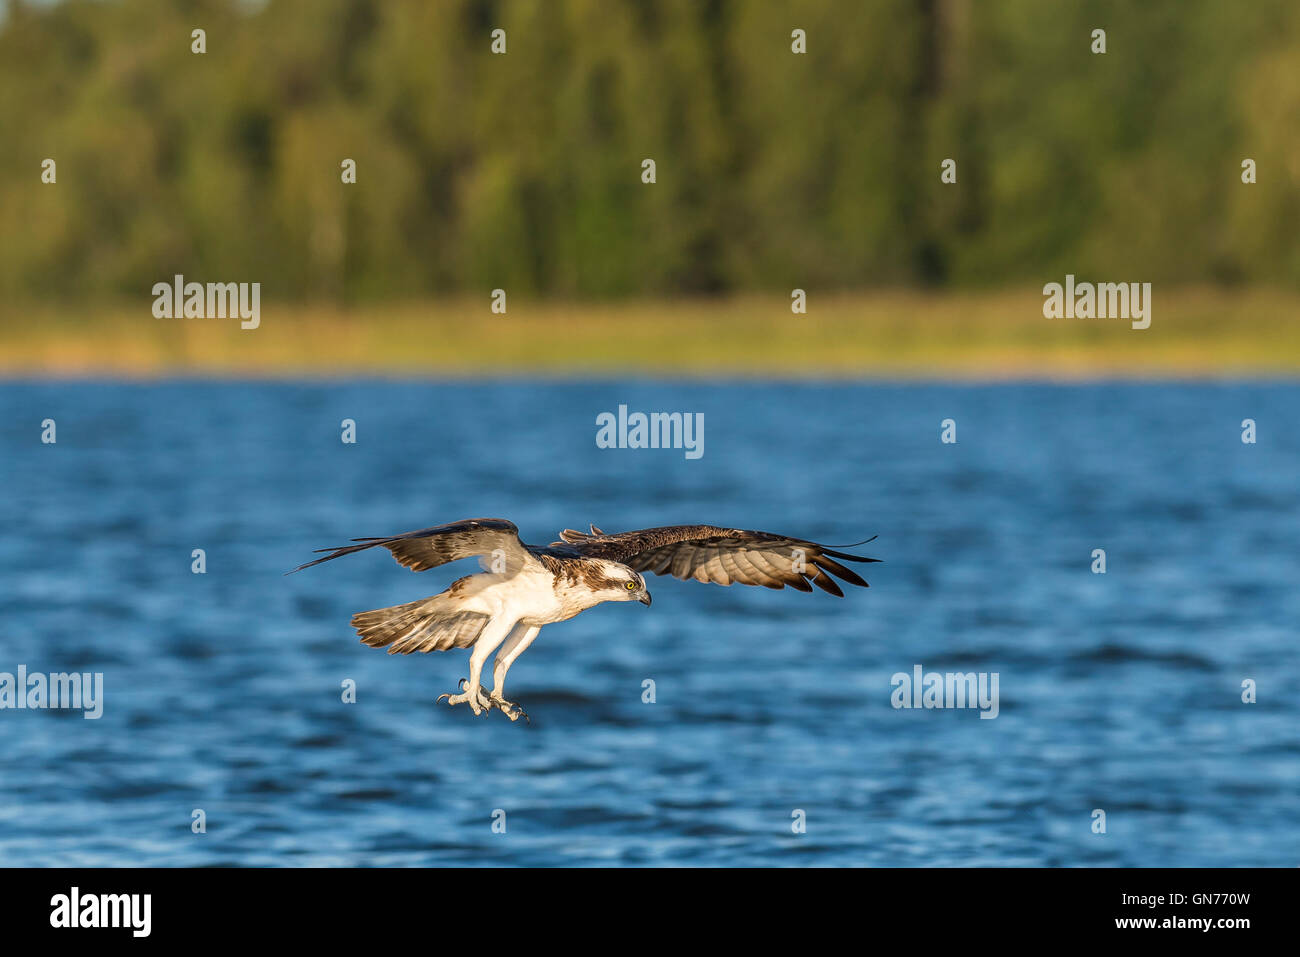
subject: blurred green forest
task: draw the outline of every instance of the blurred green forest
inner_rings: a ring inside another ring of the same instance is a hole
[[[213,0],[71,0],[36,5],[7,0],[0,32],[0,297],[143,297],[160,278],[263,282],[264,296],[343,303],[487,292],[579,299],[918,286],[963,289],[1058,282],[1066,272],[1114,280],[1300,287],[1300,4],[1293,0],[802,0],[324,0],[256,3]],[[1240,183],[1243,158],[1258,162],[1258,185]],[[40,183],[41,161],[57,160],[57,186]],[[940,163],[957,160],[958,184],[940,184]],[[791,53],[792,29],[807,31],[807,54]],[[1107,53],[1090,52],[1092,29],[1106,29]],[[343,159],[357,161],[357,184],[340,182]],[[492,29],[506,30],[507,53],[490,52]],[[641,183],[642,159],[657,161],[657,183]],[[207,53],[191,53],[191,30],[206,30]]]

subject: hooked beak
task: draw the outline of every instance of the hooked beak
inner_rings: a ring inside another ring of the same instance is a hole
[[[652,599],[650,593],[645,591],[638,600],[648,607],[652,605]]]

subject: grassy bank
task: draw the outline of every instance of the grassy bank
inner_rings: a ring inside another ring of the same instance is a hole
[[[1300,376],[1300,295],[1270,291],[1156,290],[1150,329],[1134,330],[1122,319],[1044,319],[1038,289],[980,294],[879,293],[810,297],[808,315],[792,315],[783,297],[564,305],[511,299],[507,316],[492,315],[486,299],[363,306],[355,309],[263,302],[259,329],[241,330],[237,319],[154,319],[150,299],[112,306],[5,305],[0,311],[0,377],[316,376],[371,375],[455,377],[489,375],[877,376],[988,379],[1026,378]]]

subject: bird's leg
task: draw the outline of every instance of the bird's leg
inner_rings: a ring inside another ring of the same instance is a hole
[[[490,700],[493,705],[501,710],[512,722],[518,720],[521,716],[530,723],[527,712],[517,704],[504,698],[504,685],[506,675],[512,663],[533,641],[540,630],[540,626],[531,626],[517,625],[498,653],[494,662],[493,675],[494,687],[491,692]]]
[[[466,701],[475,715],[486,714],[492,707],[491,701],[482,691],[480,680],[483,665],[487,658],[506,637],[508,629],[484,633],[474,646],[470,658],[470,673],[467,687],[462,686],[463,692],[455,695],[449,694],[438,697],[440,702],[444,696],[451,707]]]

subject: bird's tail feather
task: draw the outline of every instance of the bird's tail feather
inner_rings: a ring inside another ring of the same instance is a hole
[[[490,620],[489,616],[472,612],[447,613],[440,602],[435,598],[359,613],[353,616],[351,623],[361,637],[362,642],[372,647],[387,647],[389,654],[408,654],[414,652],[440,651],[471,646]]]

